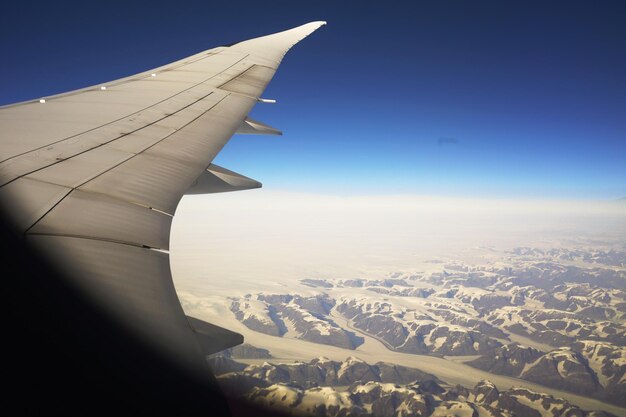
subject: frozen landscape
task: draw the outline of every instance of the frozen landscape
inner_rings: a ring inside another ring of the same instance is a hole
[[[547,217],[527,210],[512,221],[515,213],[486,212],[482,208],[464,217],[470,226],[458,231],[459,222],[445,219],[452,214],[440,205],[416,210],[423,217],[416,223],[409,211],[379,217],[387,209],[377,206],[356,216],[334,215],[320,207],[304,228],[290,218],[264,220],[262,208],[255,213],[271,232],[247,229],[245,217],[233,222],[236,198],[223,214],[228,217],[207,230],[203,256],[197,248],[178,248],[173,266],[179,296],[187,313],[243,334],[247,345],[209,359],[221,385],[228,396],[299,415],[359,416],[364,415],[405,416],[577,416],[626,415],[626,238],[622,211],[599,212],[592,208],[564,216],[557,210]],[[249,237],[250,246],[236,249],[227,242],[228,224]],[[230,268],[231,279],[219,279]],[[335,226],[344,217],[339,236]],[[333,214],[346,208],[333,206]]]

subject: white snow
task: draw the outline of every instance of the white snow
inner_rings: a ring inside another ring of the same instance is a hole
[[[265,302],[257,300],[246,299],[240,301],[240,307],[244,314],[243,319],[244,321],[253,318],[265,324],[274,325],[274,323],[269,314],[268,306]]]
[[[339,409],[351,407],[352,403],[349,392],[339,392],[331,387],[315,387],[317,388],[312,388],[305,391],[300,404],[297,405],[296,409],[301,411],[308,412],[312,411],[317,406],[320,404],[324,404],[328,407],[338,407]]]

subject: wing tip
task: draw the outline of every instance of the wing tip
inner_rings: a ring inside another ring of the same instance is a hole
[[[327,21],[323,21],[321,20],[319,21],[314,21],[303,25],[300,27],[314,27],[311,31],[311,33],[320,28],[327,25]]]

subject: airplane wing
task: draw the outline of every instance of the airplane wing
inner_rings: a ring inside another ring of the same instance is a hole
[[[243,342],[242,336],[184,314],[173,285],[168,256],[170,226],[176,207],[183,195],[259,188],[261,183],[210,163],[234,133],[281,134],[277,130],[247,117],[276,71],[283,57],[292,46],[326,23],[313,22],[287,31],[205,51],[173,63],[126,78],[79,90],[0,108],[0,202],[18,232],[60,267],[73,285],[126,328],[193,368],[208,354]]]

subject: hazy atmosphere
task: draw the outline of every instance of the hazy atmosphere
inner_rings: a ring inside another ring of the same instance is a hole
[[[407,195],[331,196],[260,189],[246,192],[204,196],[186,196],[178,207],[172,231],[171,255],[174,278],[178,285],[207,285],[211,292],[223,288],[230,289],[242,282],[262,290],[277,280],[295,281],[309,276],[322,277],[336,275],[346,278],[362,274],[374,276],[411,268],[432,256],[453,260],[460,255],[480,260],[485,254],[477,249],[494,248],[502,250],[528,244],[544,246],[582,245],[595,241],[619,249],[626,243],[626,201],[602,202],[571,200],[476,199]]]

